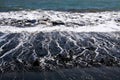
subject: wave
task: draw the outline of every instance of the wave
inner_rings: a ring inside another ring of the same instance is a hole
[[[34,70],[38,71],[49,70],[56,70],[61,68],[86,67],[90,67],[111,66],[120,66],[120,33],[120,20],[119,16],[120,12],[108,12],[86,13],[72,13],[68,12],[50,11],[37,10],[33,11],[22,11],[8,12],[4,13],[4,12],[0,13],[0,68],[1,72],[12,71],[17,71],[22,70],[29,71]]]
[[[120,23],[120,12],[106,12],[86,13],[74,13],[68,12],[50,11],[37,10],[33,11],[22,11],[8,12],[4,12],[0,13],[0,31],[3,32],[8,32],[17,33],[25,31],[26,32],[30,32],[35,33],[33,32],[48,31],[65,31],[82,32],[111,32],[120,31],[120,27],[119,29]]]

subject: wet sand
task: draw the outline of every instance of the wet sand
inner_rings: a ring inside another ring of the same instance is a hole
[[[116,67],[101,67],[97,68],[94,67],[90,68],[81,68],[77,69],[79,68],[71,69],[64,69],[55,71],[51,71],[47,72],[48,71],[42,72],[20,72],[6,73],[2,73],[0,76],[0,80],[120,80],[120,75],[119,77],[120,72],[120,68]]]

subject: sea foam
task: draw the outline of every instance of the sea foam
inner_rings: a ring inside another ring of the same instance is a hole
[[[0,31],[2,32],[19,33],[23,32],[27,32],[31,33],[44,31],[45,32],[59,31],[63,31],[84,32],[111,32],[120,31],[120,12],[102,12],[90,13],[92,12],[84,13],[75,13],[67,12],[51,11],[47,11],[38,10],[34,11],[22,11],[8,12],[4,12],[0,13],[0,22],[1,20],[0,27]],[[35,23],[30,23],[30,20],[33,20],[37,22]],[[25,20],[29,20],[29,22],[25,22]],[[53,23],[53,22],[57,24],[55,26]],[[18,25],[19,23],[21,24],[19,25]],[[21,21],[21,23],[19,22]]]

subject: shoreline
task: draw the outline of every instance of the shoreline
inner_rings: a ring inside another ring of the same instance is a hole
[[[108,12],[86,13],[75,13],[55,11],[34,10],[32,11],[22,11],[8,12],[4,12],[0,13],[0,49],[0,68],[2,72],[13,71],[11,70],[16,71],[18,70],[20,72],[7,73],[2,73],[1,79],[6,80],[8,79],[6,78],[18,80],[24,79],[25,76],[26,77],[25,79],[38,78],[39,79],[43,78],[43,80],[49,80],[50,77],[52,79],[61,78],[57,80],[67,79],[69,80],[73,79],[74,80],[102,80],[109,80],[113,79],[118,80],[120,79],[118,76],[120,68],[114,66],[120,66],[120,49],[119,45],[120,39],[120,12]],[[24,77],[22,72],[21,71],[24,69],[29,70],[27,71],[34,71],[34,68],[33,66],[37,67],[35,70],[38,71],[39,68],[42,71],[44,71],[39,74],[37,73],[39,72],[25,72]],[[104,65],[107,66],[113,66],[111,67],[103,67]],[[75,69],[73,69],[77,66],[80,68]],[[52,72],[46,70],[52,70],[53,68]],[[95,66],[101,66],[99,67],[93,67]],[[34,75],[36,77],[34,77],[30,75]],[[86,67],[90,67],[91,68],[86,68]],[[32,77],[28,77],[28,75],[30,76]],[[79,76],[82,75],[81,77]],[[29,69],[30,66],[30,70]]]

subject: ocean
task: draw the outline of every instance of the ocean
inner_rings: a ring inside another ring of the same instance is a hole
[[[120,75],[119,77],[120,71],[120,0],[0,0],[0,80],[120,80]]]
[[[81,10],[79,11],[84,10],[120,10],[120,0],[28,0],[30,1],[26,0],[0,0],[0,11],[8,11],[17,10],[32,9],[32,10],[35,9],[40,9],[55,10]]]

